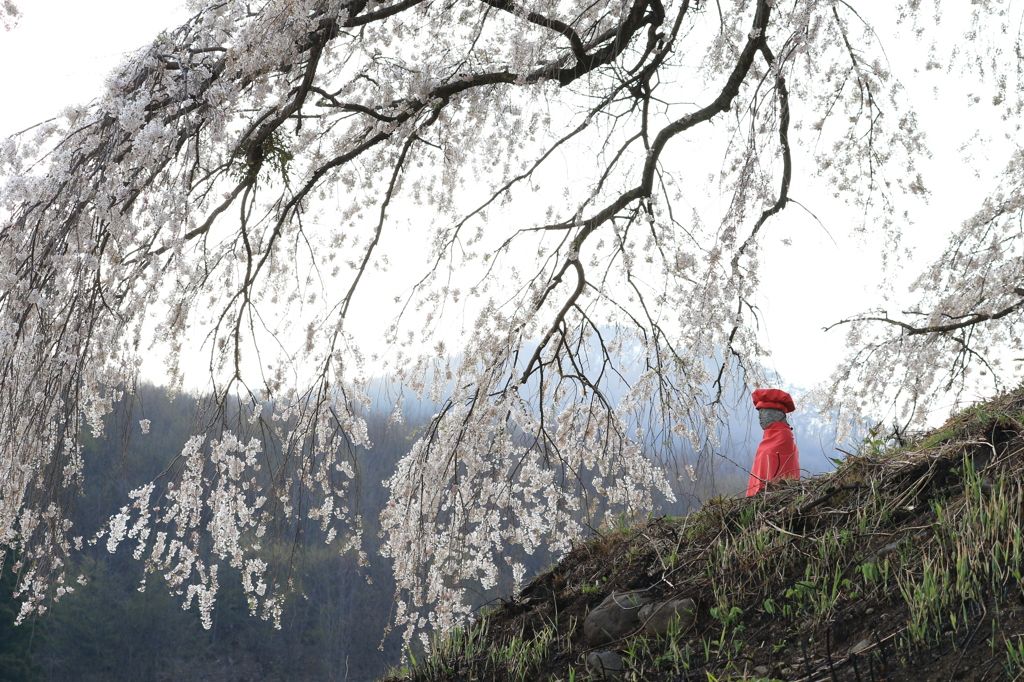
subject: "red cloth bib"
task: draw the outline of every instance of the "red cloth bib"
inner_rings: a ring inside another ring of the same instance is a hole
[[[766,482],[782,478],[800,479],[799,455],[791,427],[783,421],[770,424],[764,431],[763,439],[756,452],[746,496],[751,496],[763,490]]]

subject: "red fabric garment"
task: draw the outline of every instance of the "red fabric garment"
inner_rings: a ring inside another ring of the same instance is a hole
[[[795,411],[795,405],[793,399],[787,392],[777,389],[757,389],[752,394],[752,398],[757,409],[768,408],[781,410],[785,413],[789,413]]]
[[[791,427],[782,420],[769,425],[764,431],[763,439],[756,452],[746,496],[752,496],[763,490],[766,482],[783,478],[800,479],[799,455]]]

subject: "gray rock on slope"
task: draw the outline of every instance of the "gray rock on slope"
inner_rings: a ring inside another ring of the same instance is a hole
[[[587,657],[587,665],[592,675],[598,678],[610,678],[617,677],[623,671],[624,665],[620,656],[614,652],[591,652]]]
[[[663,602],[646,604],[639,611],[639,621],[644,624],[644,632],[659,637],[666,637],[671,630],[675,633],[682,633],[691,627],[696,619],[696,605],[692,599],[686,598],[684,599],[674,599]]]
[[[641,607],[651,600],[639,592],[613,592],[589,613],[584,623],[584,635],[589,647],[600,646],[621,638],[639,626],[639,612]]]

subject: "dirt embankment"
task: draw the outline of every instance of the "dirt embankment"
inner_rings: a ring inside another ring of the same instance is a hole
[[[555,567],[536,578],[517,596],[437,645],[433,656],[394,673],[388,680],[577,681],[602,677],[586,664],[590,653],[613,652],[622,660],[621,680],[710,681],[751,679],[852,682],[1024,679],[1024,388],[963,411],[937,430],[902,443],[884,438],[869,440],[834,473],[802,481],[784,483],[753,499],[716,499],[686,518],[660,518],[632,528],[604,533],[577,547]],[[588,613],[615,591],[639,591],[649,600],[693,599],[695,622],[680,633],[659,637],[644,633],[641,625],[614,641],[597,647],[588,645],[583,626]]]

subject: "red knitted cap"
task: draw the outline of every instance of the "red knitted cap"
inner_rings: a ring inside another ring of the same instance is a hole
[[[781,410],[785,413],[789,413],[795,411],[795,405],[791,396],[784,391],[777,389],[757,389],[752,394],[752,398],[757,409],[768,408]]]

